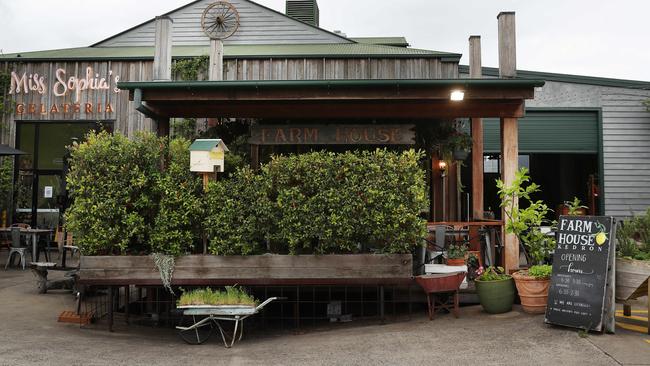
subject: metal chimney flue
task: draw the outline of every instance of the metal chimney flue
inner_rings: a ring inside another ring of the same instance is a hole
[[[516,39],[515,16],[515,12],[502,12],[497,16],[498,22],[498,41],[499,63],[499,76],[502,78],[516,78]]]
[[[173,20],[167,16],[159,16],[155,18],[155,44],[154,57],[153,80],[156,81],[171,81],[172,48],[172,34]]]

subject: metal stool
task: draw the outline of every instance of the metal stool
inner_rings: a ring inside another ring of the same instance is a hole
[[[25,270],[25,251],[29,252],[32,256],[32,261],[34,260],[33,255],[29,246],[25,247],[21,245],[21,231],[20,227],[11,227],[11,245],[10,250],[5,268],[5,271],[11,262],[12,264],[13,254],[20,254],[20,262],[22,265],[22,269]]]

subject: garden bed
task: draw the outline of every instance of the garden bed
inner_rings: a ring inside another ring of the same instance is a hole
[[[176,257],[172,280],[173,286],[234,285],[329,285],[362,284],[391,285],[406,284],[412,282],[412,254],[352,254],[348,255],[277,255],[231,256],[196,255]],[[81,256],[79,279],[80,283],[88,285],[139,285],[162,286],[160,275],[151,257],[147,256]]]
[[[615,281],[616,285],[616,301],[625,301],[648,295],[648,286],[647,281],[650,276],[650,261],[646,261],[623,258],[616,258],[616,277]]]

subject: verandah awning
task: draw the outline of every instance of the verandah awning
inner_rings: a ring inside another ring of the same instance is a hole
[[[522,117],[524,113],[524,100],[534,98],[534,88],[545,85],[543,80],[495,79],[436,79],[432,80],[310,80],[288,81],[212,81],[124,82],[117,83],[120,89],[129,90],[129,98],[136,102],[136,108],[152,118],[193,117],[289,118],[409,118],[414,119],[472,117]],[[450,101],[450,93],[455,90],[462,90],[465,96],[463,101]]]

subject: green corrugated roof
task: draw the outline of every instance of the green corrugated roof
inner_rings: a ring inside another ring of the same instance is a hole
[[[271,45],[226,45],[224,49],[224,58],[256,58],[260,57],[295,58],[316,58],[328,57],[332,58],[351,57],[426,57],[446,59],[450,61],[459,61],[461,54],[391,46],[357,43],[348,44],[293,44]],[[65,49],[17,53],[1,55],[0,60],[23,61],[70,60],[121,59],[152,59],[154,54],[154,47],[84,47]],[[178,46],[172,48],[172,55],[176,58],[194,57],[209,54],[209,46]]]
[[[214,147],[219,145],[223,143],[221,139],[198,139],[193,142],[189,148],[190,151],[209,151],[213,149]],[[223,147],[227,150],[224,143]]]
[[[650,90],[650,81],[631,80],[600,77],[579,75],[555,73],[544,72],[524,70],[517,70],[517,78],[524,79],[540,79],[548,81],[579,84],[603,86]],[[482,73],[484,77],[499,77],[499,72],[498,68],[490,67],[482,67]],[[469,74],[469,65],[459,65],[459,74]]]
[[[407,47],[410,45],[405,37],[350,37],[350,39],[356,42],[367,44],[381,45],[401,47]]]
[[[485,87],[517,88],[540,87],[544,85],[544,80],[502,79],[495,79],[376,79],[372,80],[360,79],[334,80],[249,80],[195,81],[146,81],[118,82],[117,87],[123,90],[146,89],[172,89],[195,90],[226,89],[230,90],[256,88],[318,87],[322,88],[331,87],[399,87],[436,87],[456,87],[460,88]]]

